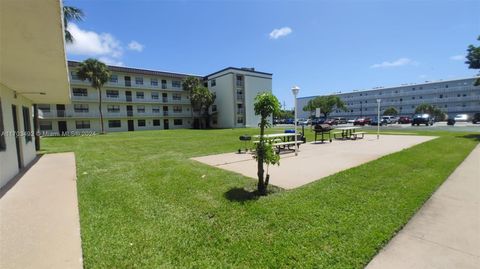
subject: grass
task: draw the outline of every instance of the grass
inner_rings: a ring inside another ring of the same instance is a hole
[[[83,255],[85,268],[165,268],[173,267],[220,268],[362,268],[394,236],[477,144],[480,137],[464,133],[424,132],[419,134],[435,135],[439,138],[339,173],[291,191],[276,189],[266,197],[255,197],[251,192],[255,187],[255,181],[240,175],[198,163],[188,159],[194,156],[236,151],[240,144],[238,136],[245,133],[255,134],[255,129],[238,129],[234,130],[177,130],[118,133],[89,137],[46,138],[42,140],[44,150],[48,152],[74,151],[76,155]],[[314,135],[307,130],[308,139]]]

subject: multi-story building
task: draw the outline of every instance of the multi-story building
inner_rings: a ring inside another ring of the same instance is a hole
[[[211,119],[210,126],[218,128],[227,128],[255,126],[259,123],[259,117],[253,114],[253,99],[259,92],[272,90],[272,74],[258,72],[252,69],[234,68],[230,67],[214,73],[205,77],[186,74],[113,66],[108,66],[112,76],[109,81],[102,89],[102,110],[104,121],[104,127],[107,132],[163,129],[190,128],[194,125],[193,111],[190,103],[189,94],[182,89],[182,80],[188,76],[193,76],[202,80],[216,95],[216,100],[211,109]],[[69,73],[70,73],[72,104],[68,105],[62,104],[42,104],[38,106],[40,113],[40,128],[42,132],[49,133],[81,132],[100,131],[99,108],[99,98],[97,90],[91,87],[89,82],[80,80],[77,75],[78,62],[68,61]]]
[[[330,116],[337,117],[355,118],[364,116],[373,117],[377,115],[377,99],[381,99],[380,104],[381,114],[386,108],[393,107],[402,115],[411,116],[414,112],[416,107],[424,102],[435,106],[443,110],[450,117],[460,114],[473,114],[480,111],[480,86],[474,86],[477,77],[471,78],[438,81],[415,84],[405,84],[400,86],[387,88],[379,87],[369,90],[361,90],[344,93],[331,93],[340,97],[347,106],[347,111],[339,110],[333,111]],[[298,109],[300,118],[307,118],[310,116],[309,112],[305,112],[302,108],[307,105],[308,101],[316,97],[315,96],[297,98]]]

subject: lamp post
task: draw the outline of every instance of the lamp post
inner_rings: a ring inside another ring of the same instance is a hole
[[[381,99],[377,99],[376,102],[377,100],[377,139],[379,139],[380,126],[381,122],[380,115],[380,107]]]
[[[293,86],[292,89],[291,89],[294,96],[294,102],[295,106],[294,111],[294,115],[295,133],[295,156],[299,155],[298,154],[298,150],[297,135],[297,99],[296,101],[300,88],[297,86]]]

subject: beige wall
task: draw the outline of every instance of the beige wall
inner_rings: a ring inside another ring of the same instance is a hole
[[[15,100],[13,91],[4,87],[4,86],[0,84],[0,98],[5,132],[14,132],[12,109],[12,105],[17,105],[17,114],[18,130],[22,132],[25,128],[23,121],[22,107],[28,107],[30,111],[29,117],[30,117],[31,130],[33,131],[33,121],[32,117],[33,110],[31,101],[20,95],[19,94]],[[5,184],[19,172],[17,160],[17,153],[15,143],[15,137],[11,134],[4,134],[6,142],[6,151],[0,151],[0,187],[4,186]],[[25,137],[21,136],[19,140],[20,142],[20,147],[22,162],[24,166],[29,164],[36,157],[35,144],[35,139],[33,136],[31,141],[27,143]]]
[[[254,114],[254,109],[255,97],[262,92],[272,92],[272,80],[261,77],[246,74],[245,77],[245,113],[246,111],[245,119],[246,127],[257,127],[260,122],[260,116]]]

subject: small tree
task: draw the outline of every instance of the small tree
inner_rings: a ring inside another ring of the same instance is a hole
[[[80,79],[87,80],[91,82],[91,86],[97,90],[98,92],[100,124],[101,124],[101,133],[104,133],[104,128],[102,108],[102,92],[101,90],[104,84],[108,81],[110,77],[110,73],[107,66],[102,62],[95,59],[90,58],[80,63],[77,73]]]
[[[315,108],[320,108],[321,112],[324,116],[326,119],[330,113],[335,109],[339,109],[345,111],[347,110],[345,103],[337,96],[333,95],[329,95],[331,96],[320,96],[316,97],[313,99],[311,99],[303,109],[305,111],[309,111],[312,113],[317,109]]]
[[[470,69],[480,69],[480,46],[469,45],[469,46],[467,50],[467,54],[466,59],[468,60],[464,63],[468,64]],[[478,78],[475,83],[475,86],[479,86],[480,84],[480,78]],[[480,36],[478,36],[477,40],[480,41]]]
[[[388,116],[397,116],[398,114],[397,108],[396,110],[394,107],[390,107],[386,109],[383,113],[383,115]]]
[[[257,187],[260,195],[266,195],[269,181],[268,167],[271,163],[273,165],[279,163],[279,155],[275,153],[270,143],[264,138],[265,128],[269,126],[269,118],[280,110],[280,103],[276,97],[272,93],[265,92],[257,95],[255,99],[254,108],[255,114],[261,116],[260,125],[260,138],[259,143],[256,144],[256,156],[258,171],[257,169],[258,183]],[[264,163],[267,164],[267,174],[264,178]]]
[[[418,114],[426,113],[429,114],[434,117],[436,121],[442,121],[446,119],[446,114],[440,109],[436,107],[426,103],[424,103],[419,105],[418,105],[415,110],[415,113]]]
[[[192,107],[199,110],[206,123],[206,127],[209,128],[210,115],[209,110],[210,107],[214,102],[216,98],[215,94],[211,92],[208,88],[201,86],[194,88],[191,95],[191,101]]]

